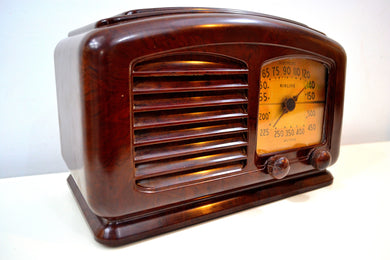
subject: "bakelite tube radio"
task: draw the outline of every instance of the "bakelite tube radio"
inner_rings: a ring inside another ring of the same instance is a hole
[[[62,153],[71,173],[68,182],[97,240],[107,245],[117,246],[318,188],[331,184],[334,177],[325,169],[335,162],[339,153],[345,80],[346,54],[341,46],[321,33],[297,22],[261,14],[234,10],[202,8],[162,8],[129,11],[73,31],[57,45],[55,52],[55,65]]]

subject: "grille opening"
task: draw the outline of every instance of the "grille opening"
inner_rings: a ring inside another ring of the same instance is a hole
[[[224,74],[247,73],[248,70],[245,63],[239,60],[220,55],[188,52],[184,54],[170,54],[141,62],[134,67],[133,74],[138,76],[149,75],[159,76],[160,75],[178,75],[217,74]]]
[[[141,146],[135,148],[135,153],[134,160],[136,164],[145,162],[158,160],[181,156],[198,154],[206,152],[216,151],[224,149],[229,149],[241,147],[245,149],[247,145],[247,136],[245,132],[241,134],[235,134],[219,137],[199,138],[201,139],[194,140],[194,142],[183,141],[166,143],[147,146]]]
[[[233,154],[237,154],[246,155],[246,147],[238,147],[236,148],[229,148],[221,149],[217,151],[207,152],[201,152],[197,153],[196,157],[192,154],[180,156],[180,160],[191,160],[195,158],[204,158],[219,154],[223,154],[231,152]],[[169,163],[174,162],[178,160],[176,157],[170,157],[172,158],[168,158],[158,159],[151,162],[157,164],[166,162]],[[147,164],[145,163],[139,163],[141,164],[136,164],[136,167],[139,166]]]
[[[247,92],[244,90],[238,90],[234,91],[228,90],[230,91],[216,91],[212,92],[208,91],[200,92],[194,92],[172,93],[162,94],[146,95],[138,96],[133,102],[133,109],[135,112],[152,111],[160,110],[179,109],[184,109],[193,107],[208,106],[219,106],[237,104],[244,104],[248,102],[247,97]]]
[[[194,124],[183,125],[167,127],[147,129],[138,130],[134,131],[134,145],[136,146],[177,141],[208,137],[247,132],[247,122],[244,118],[240,120],[232,120],[216,122],[209,122]]]
[[[194,123],[201,122],[206,122],[211,120],[215,121],[219,121],[228,119],[232,120],[247,117],[247,109],[246,105],[231,105],[227,106],[206,107],[182,109],[165,110],[142,112],[138,113],[134,120],[134,129],[145,128],[160,127],[173,125]]]
[[[248,115],[248,70],[245,63],[233,58],[217,54],[188,52],[179,54],[170,54],[143,61],[135,65],[132,72],[132,92],[133,133],[135,178],[138,186],[150,190],[156,190],[182,186],[192,182],[218,178],[224,175],[239,172],[246,164],[247,159]]]
[[[246,75],[195,75],[191,76],[174,76],[140,77],[136,78],[133,88],[134,95],[145,94],[180,92],[193,92],[206,91],[221,90],[240,89],[244,89],[248,87]]]
[[[200,181],[208,181],[232,174],[240,173],[244,167],[246,162],[243,160],[238,162],[228,163],[222,164],[217,167],[205,167],[194,170],[183,171],[179,173],[169,174],[164,176],[160,176],[142,179],[136,181],[136,184],[144,189],[157,191],[159,190],[171,188],[181,187],[185,185],[190,185],[193,183],[197,183]]]
[[[138,180],[139,177],[144,178],[154,176],[159,176],[168,174],[173,173],[180,172],[192,169],[196,169],[207,166],[217,166],[223,163],[246,160],[246,149],[242,148],[238,148],[234,149],[222,150],[221,151],[209,153],[202,153],[195,156],[192,155],[182,156],[178,158],[167,158],[162,160],[141,164],[136,165],[136,177]]]
[[[246,91],[244,90],[228,90],[224,91],[202,91],[192,93],[192,92],[169,93],[163,93],[144,95],[140,95],[135,98],[135,100],[145,102],[156,102],[156,100],[175,100],[178,98],[194,98],[211,97],[218,98],[228,96],[234,96],[241,97],[246,100]]]

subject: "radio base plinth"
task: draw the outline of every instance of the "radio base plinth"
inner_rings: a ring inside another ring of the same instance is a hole
[[[265,186],[258,186],[248,189],[231,193],[216,197],[210,197],[204,200],[184,205],[169,209],[163,212],[157,212],[152,215],[142,215],[131,219],[127,217],[119,218],[114,221],[110,221],[105,218],[97,216],[91,211],[83,197],[72,176],[68,176],[68,183],[97,241],[108,246],[119,246],[195,224],[264,204],[330,185],[333,181],[333,176],[327,171],[321,171],[316,174],[312,174],[296,178],[291,178]]]

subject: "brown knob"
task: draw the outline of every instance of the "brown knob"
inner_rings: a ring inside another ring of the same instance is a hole
[[[313,151],[315,152],[312,153],[310,161],[312,166],[317,169],[320,170],[322,170],[326,168],[330,165],[331,159],[331,155],[328,149],[324,148],[320,148]]]
[[[267,163],[267,171],[273,178],[277,179],[281,179],[285,177],[288,173],[290,169],[290,166],[289,161],[286,157],[282,156],[274,156],[270,158]]]

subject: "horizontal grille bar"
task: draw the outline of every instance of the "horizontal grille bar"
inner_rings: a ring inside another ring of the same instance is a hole
[[[165,161],[146,163],[136,166],[136,178],[146,178],[154,176],[159,176],[187,170],[196,169],[201,167],[205,167],[212,166],[229,162],[239,161],[246,160],[246,155],[243,150],[239,149],[240,150],[233,150],[220,153],[201,156],[192,157],[183,159],[171,160],[169,162]]]
[[[233,89],[244,89],[248,88],[248,84],[246,82],[246,76],[241,75],[237,76],[221,75],[215,76],[193,76],[171,77],[158,77],[138,78],[134,79],[133,94],[137,95],[144,94],[167,93],[206,91],[232,90]]]
[[[243,106],[237,106],[233,107],[213,108],[208,107],[205,109],[193,109],[185,111],[182,110],[156,111],[144,113],[137,115],[134,120],[134,128],[135,130],[148,128],[161,127],[176,125],[189,124],[194,123],[198,123],[210,121],[233,120],[247,117],[247,113]]]
[[[156,146],[152,146],[140,147],[135,150],[135,155],[134,159],[136,164],[152,161],[171,158],[196,154],[215,151],[225,149],[231,149],[248,146],[243,135],[240,135],[235,137],[231,137],[214,140],[201,141],[192,143],[188,143],[174,144],[170,143],[162,145]]]
[[[243,166],[240,162],[233,164],[210,168],[197,171],[191,171],[182,173],[178,179],[176,174],[142,179],[137,181],[137,185],[138,185],[146,189],[151,189],[156,190],[169,188],[179,187],[183,185],[201,181],[201,180],[218,178],[218,177],[236,173],[241,171]]]
[[[248,101],[245,93],[237,91],[236,92],[222,93],[200,93],[199,95],[195,95],[192,93],[185,95],[170,96],[170,95],[143,96],[134,100],[133,109],[134,112],[154,111],[158,110],[181,109],[196,107],[207,106],[219,106],[223,105],[246,104]]]
[[[163,129],[165,128],[153,129],[149,130],[135,131],[134,140],[134,144],[135,146],[156,144],[161,143],[169,142],[186,140],[198,138],[203,138],[215,136],[226,135],[231,134],[244,133],[248,130],[246,126],[243,122],[235,122],[231,123],[222,123],[214,125],[199,126],[195,126],[184,128],[178,128],[180,129],[173,128]]]
[[[158,71],[136,71],[132,73],[136,77],[149,77],[170,76],[176,76],[197,75],[224,75],[243,74],[247,74],[249,70],[245,69],[219,69],[211,70],[211,69],[206,71],[202,69],[197,70],[195,69],[191,70],[187,70],[183,69],[184,70]]]

